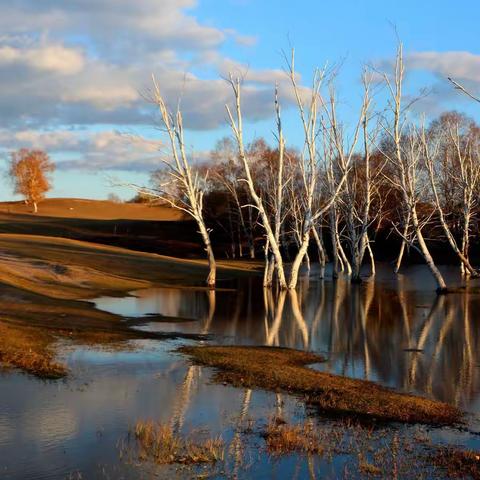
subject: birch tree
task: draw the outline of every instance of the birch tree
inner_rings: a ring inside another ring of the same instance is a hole
[[[14,193],[25,196],[25,202],[32,205],[34,213],[38,213],[38,204],[45,196],[46,192],[51,189],[51,184],[49,174],[54,171],[55,166],[46,152],[39,150],[34,150],[23,148],[11,154],[9,174],[14,185]]]
[[[402,102],[402,91],[404,74],[403,51],[402,43],[397,50],[393,83],[385,73],[384,77],[390,94],[390,101],[389,106],[393,116],[393,122],[390,128],[385,125],[385,131],[393,143],[394,149],[392,154],[385,152],[389,161],[393,164],[394,177],[389,179],[392,183],[401,193],[405,210],[410,216],[412,235],[409,240],[403,236],[404,240],[415,246],[423,258],[436,282],[438,293],[445,293],[447,289],[443,276],[435,264],[423,235],[422,230],[425,224],[419,217],[417,210],[418,192],[418,180],[421,158],[421,143],[415,127],[411,126],[406,135],[404,129],[406,120]]]
[[[274,258],[279,287],[282,289],[287,289],[287,283],[285,275],[283,259],[279,242],[276,236],[276,231],[270,220],[262,198],[257,191],[252,175],[244,143],[243,130],[243,118],[241,106],[241,82],[239,77],[235,79],[230,74],[229,81],[233,92],[235,103],[234,114],[227,104],[226,107],[230,125],[237,144],[239,156],[244,168],[245,178],[244,180],[247,185],[253,203],[259,213],[266,236],[266,240]]]
[[[297,75],[295,69],[295,52],[292,51],[291,61],[287,63],[289,76],[296,100],[297,108],[304,134],[304,161],[300,162],[302,177],[302,227],[302,234],[299,248],[292,264],[289,285],[290,290],[297,286],[299,270],[308,249],[312,230],[319,219],[334,206],[345,184],[348,175],[348,171],[358,140],[360,128],[368,108],[367,96],[364,97],[358,121],[354,129],[352,140],[349,146],[345,146],[345,136],[342,131],[337,120],[336,102],[333,88],[331,88],[330,100],[327,104],[321,96],[321,88],[326,75],[326,69],[315,71],[309,97],[305,101],[297,82]],[[329,198],[322,204],[315,202],[315,195],[317,191],[318,173],[318,157],[317,144],[319,136],[329,143],[328,147],[324,147],[322,151],[334,151],[337,158],[341,158],[343,168],[339,181],[329,193]],[[325,135],[319,135],[323,129]]]
[[[325,70],[315,70],[310,95],[305,104],[298,85],[295,67],[295,53],[292,49],[291,62],[287,63],[289,78],[294,92],[304,136],[304,146],[300,163],[302,183],[301,200],[302,204],[301,215],[301,232],[298,240],[299,248],[291,267],[289,286],[290,290],[297,286],[299,270],[308,249],[312,229],[315,225],[315,221],[322,213],[314,219],[314,199],[317,183],[317,134],[319,126],[319,110],[323,108],[323,102],[320,95],[320,91],[325,75]]]
[[[280,238],[282,226],[285,219],[285,211],[284,204],[285,190],[289,181],[285,177],[285,159],[286,151],[285,138],[283,132],[281,114],[281,108],[279,100],[278,85],[275,86],[275,115],[277,131],[275,136],[278,144],[278,161],[273,183],[272,201],[273,213],[273,234],[279,249],[281,245],[281,238]],[[266,263],[265,267],[264,286],[268,287],[272,285],[276,258],[273,249],[270,256],[270,241],[268,241],[265,254]]]
[[[454,162],[455,168],[451,169],[452,176],[449,180],[460,189],[459,201],[462,220],[462,235],[461,246],[459,246],[450,228],[440,197],[437,185],[438,178],[441,178],[436,168],[440,149],[440,143],[438,138],[428,138],[424,123],[420,132],[425,164],[429,179],[434,202],[442,229],[451,247],[459,259],[462,272],[468,276],[478,276],[477,272],[470,263],[468,256],[470,232],[470,224],[476,199],[474,195],[478,186],[480,177],[480,169],[473,159],[471,142],[467,139],[463,147],[458,125],[450,125],[443,134],[448,136],[454,148],[455,156]]]
[[[371,100],[370,93],[370,78],[364,72],[363,83],[365,92],[364,97],[364,115],[362,123],[363,151],[363,156],[357,155],[349,170],[349,176],[344,189],[343,203],[345,211],[346,237],[350,248],[352,272],[351,281],[357,283],[361,281],[360,272],[365,253],[369,248],[368,230],[372,221],[370,212],[374,182],[374,175],[378,178],[379,172],[372,172],[370,158],[371,154],[372,132],[369,131],[369,121]],[[345,159],[339,154],[339,165],[343,173],[346,171]],[[374,271],[373,259],[372,261],[372,271]]]
[[[198,171],[193,171],[190,159],[187,154],[184,137],[184,131],[182,114],[178,106],[174,113],[169,109],[154,76],[153,81],[153,100],[159,111],[161,120],[167,134],[170,146],[171,160],[162,160],[166,169],[167,180],[163,183],[159,182],[154,189],[139,188],[144,192],[154,197],[159,198],[166,202],[171,206],[186,213],[196,221],[207,255],[209,267],[209,272],[206,282],[208,287],[215,288],[216,280],[216,262],[210,238],[210,229],[206,226],[204,218],[204,207],[203,202],[204,198],[206,177],[201,178]],[[178,190],[172,196],[171,184]]]

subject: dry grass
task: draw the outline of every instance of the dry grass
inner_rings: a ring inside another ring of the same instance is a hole
[[[447,446],[437,448],[436,452],[429,459],[433,465],[440,468],[446,472],[449,478],[454,478],[471,479],[475,480],[480,479],[480,452],[462,449],[457,447]]]
[[[58,339],[67,339],[69,344],[86,346],[115,348],[125,348],[128,340],[147,338],[157,339],[174,338],[174,334],[158,334],[131,329],[122,317],[95,309],[93,304],[87,302],[49,298],[32,292],[8,286],[1,286],[0,291],[0,300],[2,307],[0,314],[0,363],[17,368],[41,378],[57,378],[68,373],[66,368],[55,361],[55,351]]]
[[[335,465],[335,478],[353,479],[362,478],[412,478],[419,479],[442,478],[461,478],[478,479],[480,455],[476,452],[468,451],[452,446],[436,446],[424,441],[425,430],[417,431],[420,427],[402,426],[392,429],[387,426],[366,426],[364,422],[349,419],[329,421],[318,421],[309,417],[297,423],[289,423],[275,415],[265,426],[262,422],[245,431],[241,430],[227,449],[219,437],[212,439],[190,435],[186,437],[175,433],[168,424],[151,422],[139,422],[128,438],[127,443],[121,443],[121,458],[142,468],[148,467],[144,462],[160,466],[175,465],[176,470],[186,469],[182,478],[200,478],[221,476],[231,478],[254,478],[254,472],[248,471],[256,461],[281,462],[284,456],[290,456],[298,467],[302,461],[307,462],[311,478],[324,478],[326,472],[331,471],[332,461]],[[292,474],[287,462],[282,476]],[[164,470],[155,470],[157,475],[167,477]],[[264,439],[265,447],[258,443],[258,435]],[[266,453],[272,459],[263,459]]]
[[[46,379],[57,379],[65,376],[67,372],[66,367],[55,361],[55,357],[50,348],[53,339],[46,333],[40,336],[36,329],[25,327],[21,328],[7,325],[0,323],[0,361],[4,365],[22,369],[24,371]]]
[[[480,479],[480,453],[451,446],[436,446],[425,440],[424,433],[417,432],[413,434],[406,429],[401,433],[383,428],[367,428],[361,423],[345,421],[317,423],[311,420],[295,424],[289,424],[275,416],[261,433],[266,443],[267,452],[276,457],[294,454],[307,456],[311,460],[316,457],[330,463],[339,456],[343,456],[343,478],[414,478],[418,479],[445,478]]]
[[[343,475],[338,474],[338,478],[419,478],[431,478],[432,466],[421,454],[424,450],[424,445],[420,444],[404,430],[404,434],[400,436],[390,429],[385,428],[367,427],[361,423],[347,419],[340,421],[317,423],[311,419],[295,424],[288,424],[284,421],[274,417],[262,432],[266,445],[267,452],[275,457],[294,454],[306,456],[313,473],[318,468],[319,478],[323,478],[321,465],[331,464],[337,458],[342,466]]]
[[[309,453],[321,455],[325,452],[325,439],[315,427],[312,421],[308,421],[302,424],[290,425],[275,417],[267,426],[263,435],[266,443],[268,452],[276,455],[280,455],[294,452],[301,453]]]
[[[67,299],[90,298],[107,295],[117,296],[132,290],[154,286],[203,286],[208,270],[207,260],[199,260],[183,259],[129,250],[118,247],[62,238],[32,235],[0,234],[0,282],[50,297]],[[218,275],[219,279],[236,275],[249,275],[254,267],[248,262],[218,262]]]
[[[377,476],[382,475],[383,472],[381,468],[368,462],[368,461],[363,460],[359,462],[359,468],[360,472],[368,476]]]
[[[66,374],[66,369],[55,361],[54,344],[58,338],[67,338],[74,343],[102,346],[133,339],[148,338],[172,338],[176,335],[153,334],[131,329],[123,317],[96,310],[93,304],[76,300],[107,295],[120,296],[131,290],[153,285],[172,284],[184,284],[187,278],[189,282],[202,283],[206,274],[206,262],[182,260],[150,254],[135,252],[124,249],[59,238],[24,235],[0,235],[0,300],[2,304],[0,315],[0,362],[6,365],[18,367],[29,373],[45,378],[55,378]]]
[[[0,202],[0,213],[27,215],[32,217],[31,222],[40,217],[67,218],[74,218],[104,220],[119,219],[146,220],[166,221],[179,220],[183,220],[186,216],[180,211],[166,206],[155,204],[145,204],[119,203],[106,200],[78,199],[72,198],[48,198],[39,203],[39,210],[37,214],[33,214],[31,205],[26,205],[23,201],[5,202]]]
[[[311,353],[283,348],[230,346],[209,346],[191,347],[180,347],[179,351],[190,356],[197,363],[217,368],[215,380],[249,388],[254,387],[300,395],[310,404],[319,408],[321,412],[328,414],[408,423],[451,424],[461,420],[461,412],[456,408],[445,403],[417,396],[397,392],[371,382],[343,377],[313,370],[305,366],[323,361],[322,357]]]
[[[143,461],[151,461],[159,465],[174,464],[180,464],[189,465],[205,463],[211,464],[224,460],[224,443],[221,437],[209,438],[201,440],[196,440],[191,437],[186,438],[174,432],[171,426],[161,423],[156,423],[152,421],[138,421],[135,427],[134,433],[137,444],[139,459]]]

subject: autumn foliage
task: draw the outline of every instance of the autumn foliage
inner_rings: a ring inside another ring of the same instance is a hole
[[[46,152],[40,150],[26,149],[24,148],[12,153],[9,173],[14,185],[14,192],[24,196],[27,203],[32,205],[36,214],[37,210],[37,205],[44,197],[46,192],[51,189],[49,174],[54,171],[55,166]]]

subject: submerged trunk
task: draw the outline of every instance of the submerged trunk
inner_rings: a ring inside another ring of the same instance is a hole
[[[360,238],[354,242],[353,248],[352,263],[352,276],[351,281],[354,283],[361,283],[361,269],[362,265],[365,255],[365,251],[368,249],[372,265],[372,271],[375,272],[373,253],[371,250],[367,230],[360,232]]]
[[[336,233],[337,227],[337,222],[335,206],[332,206],[330,213],[330,231],[332,250],[332,278],[337,280],[339,269],[339,257],[337,239]]]
[[[305,261],[307,268],[308,272],[310,272],[311,268],[311,266],[310,257],[308,253],[308,248],[307,251],[305,255]]]
[[[323,279],[325,270],[326,258],[325,250],[322,239],[315,226],[312,230],[317,246],[318,251],[319,263],[320,270],[319,277],[321,279]]]
[[[308,249],[310,237],[310,227],[306,227],[301,239],[300,247],[298,252],[291,267],[290,278],[288,286],[289,289],[295,289],[298,281],[299,270],[306,254]]]
[[[264,277],[263,286],[267,288],[271,287],[273,283],[273,278],[275,266],[275,259],[269,249],[269,244],[268,239],[265,248],[265,256]]]
[[[216,284],[216,263],[215,259],[211,245],[208,245],[207,250],[208,259],[209,267],[209,274],[207,278],[207,282],[206,282],[208,287],[214,288]]]
[[[370,241],[368,241],[367,244],[367,249],[369,253],[370,262],[371,266],[371,274],[372,278],[376,273],[376,269],[374,255],[371,246]]]
[[[461,250],[464,257],[469,261],[469,241],[470,219],[470,214],[466,213],[464,216],[464,222],[462,239],[462,243]],[[462,273],[467,276],[472,272],[466,270],[463,262],[461,262]]]
[[[255,250],[253,234],[253,227],[252,208],[250,207],[248,208],[249,214],[249,221],[248,242],[250,259],[255,259]]]
[[[394,273],[398,273],[401,265],[406,245],[406,238],[408,234],[408,232],[410,221],[410,210],[407,215],[404,227],[402,241],[397,260],[395,264]]]
[[[340,238],[338,232],[338,228],[336,232],[336,239],[338,246],[338,250],[340,257],[342,261],[343,267],[346,271],[348,275],[351,275],[352,271],[351,265],[340,242]]]
[[[418,220],[415,208],[415,206],[411,214],[412,219],[412,223],[419,246],[419,249],[424,259],[436,282],[437,286],[437,294],[446,293],[447,287],[442,275],[439,270],[436,266],[430,253],[427,245],[424,239]]]
[[[216,283],[216,262],[210,239],[207,229],[202,219],[197,218],[197,221],[202,239],[204,243],[207,254],[209,267],[209,274],[206,282],[208,287],[214,288]]]
[[[470,211],[469,211],[466,206],[464,214],[464,220],[461,250],[462,254],[470,265],[469,253],[470,239],[470,225],[471,215]],[[478,278],[479,274],[476,270],[471,271],[467,269],[463,272],[467,277],[471,274]],[[464,264],[462,261],[462,269],[466,269]]]

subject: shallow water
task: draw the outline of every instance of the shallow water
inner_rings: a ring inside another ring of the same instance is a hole
[[[46,382],[12,371],[0,373],[0,479],[103,478],[191,478],[192,471],[173,467],[155,468],[139,463],[137,457],[129,455],[129,432],[138,420],[151,419],[169,423],[178,433],[208,429],[209,435],[221,434],[226,444],[227,460],[215,477],[266,478],[303,478],[312,476],[338,478],[352,459],[349,455],[336,454],[329,459],[315,459],[294,455],[278,458],[266,454],[260,432],[245,434],[244,423],[248,421],[258,430],[275,414],[291,421],[300,421],[308,416],[304,405],[295,399],[266,392],[244,390],[210,383],[210,369],[190,366],[187,360],[172,351],[182,342],[136,341],[130,351],[118,352],[66,347],[60,349],[73,374],[67,381]],[[257,278],[247,279],[230,291],[211,292],[170,288],[143,290],[123,299],[101,298],[96,300],[97,308],[145,320],[144,324],[134,327],[152,330],[210,334],[212,342],[287,346],[315,351],[324,355],[327,360],[314,368],[354,377],[377,381],[401,390],[416,392],[455,404],[468,412],[470,430],[480,430],[477,418],[480,407],[479,311],[480,294],[466,293],[437,297],[431,279],[423,267],[414,267],[395,277],[388,266],[382,266],[375,280],[355,286],[346,281],[303,279],[298,292],[275,295],[264,291]],[[476,435],[452,429],[435,429],[427,434],[438,441],[460,443],[479,449],[480,443]],[[418,427],[395,427],[382,432],[388,443],[397,434],[406,438]],[[181,321],[149,321],[148,314],[179,317]],[[451,284],[462,283],[454,268],[444,272]],[[319,428],[330,428],[330,420],[316,418]]]
[[[181,318],[179,322],[153,322],[136,327],[156,331],[212,334],[214,342],[225,343],[282,346],[308,350],[323,354],[328,359],[317,368],[344,375],[376,381],[395,388],[424,394],[459,406],[472,412],[479,412],[480,372],[479,344],[480,310],[480,293],[465,293],[437,297],[434,284],[424,267],[411,267],[403,275],[394,276],[388,266],[380,266],[375,282],[367,281],[361,285],[352,285],[346,280],[303,281],[298,291],[275,295],[262,289],[257,279],[251,279],[233,291],[207,292],[203,291],[157,288],[134,292],[134,296],[122,298],[100,298],[95,302],[99,309],[132,317],[143,317],[154,314]],[[461,281],[455,268],[443,269],[449,285],[460,285]],[[480,286],[479,279],[469,282],[470,287]]]

